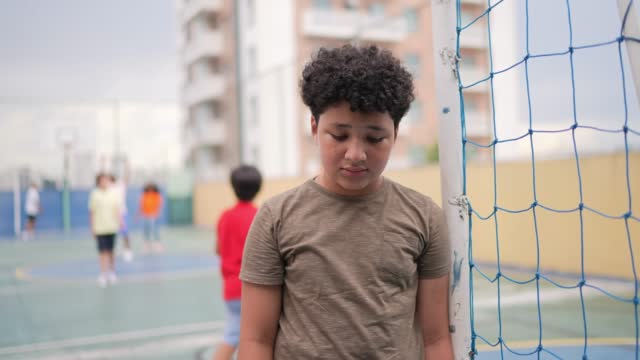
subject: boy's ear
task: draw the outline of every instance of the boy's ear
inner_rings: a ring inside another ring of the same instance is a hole
[[[310,122],[312,135],[315,139],[317,137],[318,125],[318,123],[313,115],[310,118]]]

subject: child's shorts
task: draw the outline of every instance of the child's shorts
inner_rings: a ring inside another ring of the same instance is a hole
[[[226,320],[223,341],[227,344],[232,346],[237,347],[239,343],[240,327],[240,316],[241,300],[231,300],[229,301],[225,301],[226,313]]]
[[[98,252],[102,253],[103,252],[113,252],[115,241],[115,234],[102,234],[96,236]]]

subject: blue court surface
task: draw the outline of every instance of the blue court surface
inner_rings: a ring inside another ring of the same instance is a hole
[[[217,259],[212,255],[158,254],[145,254],[137,257],[136,261],[126,262],[121,259],[116,259],[116,267],[118,270],[118,276],[122,279],[127,279],[137,277],[147,277],[185,273],[192,273],[200,271],[205,272],[210,272],[217,269]],[[71,261],[63,263],[49,264],[28,269],[21,269],[25,276],[29,278],[54,279],[95,279],[99,274],[99,267],[94,258],[85,260]]]
[[[28,242],[0,239],[0,359],[66,360],[71,359],[208,359],[223,335],[224,309],[217,259],[213,253],[214,240],[213,229],[163,228],[161,236],[166,249],[163,253],[144,254],[141,233],[131,234],[136,258],[131,262],[124,262],[118,255],[116,267],[119,275],[118,284],[103,289],[97,286],[98,265],[94,241],[88,233],[76,232],[69,234],[42,234],[34,241]],[[498,320],[496,286],[480,279],[474,279],[475,331],[490,343],[496,343],[500,333],[509,348],[520,353],[531,353],[536,347],[540,330],[535,287],[506,284],[501,287],[501,325]],[[479,360],[510,359],[582,359],[585,325],[578,291],[542,284],[540,291],[543,346],[552,352],[517,357],[505,349],[503,355],[477,338]],[[589,359],[635,359],[635,321],[633,305],[614,300],[596,291],[585,290],[584,300],[589,344],[587,354]],[[627,297],[634,292],[633,284],[621,281],[605,280],[594,283],[621,297]]]

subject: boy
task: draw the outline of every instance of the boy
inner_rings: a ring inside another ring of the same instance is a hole
[[[23,235],[23,240],[34,239],[35,235],[35,229],[36,221],[37,217],[41,210],[40,202],[40,198],[37,185],[35,183],[31,183],[29,188],[26,193],[25,202],[25,213],[27,216],[27,221],[25,231]]]
[[[239,360],[290,359],[410,359],[453,360],[451,341],[448,329],[449,246],[442,210],[429,198],[381,176],[397,137],[398,125],[414,98],[411,76],[390,53],[375,46],[357,47],[347,45],[336,49],[321,49],[303,71],[300,85],[303,101],[311,110],[311,130],[319,149],[321,169],[316,177],[297,187],[266,201],[256,216],[248,236],[240,278],[243,282],[241,337],[239,351]]]
[[[118,192],[112,188],[111,177],[107,174],[101,173],[96,176],[96,184],[97,188],[90,193],[88,206],[90,217],[90,225],[92,234],[96,240],[99,256],[100,274],[98,280],[99,287],[106,287],[107,283],[114,284],[118,281],[114,268],[114,257],[113,253],[116,235],[121,227],[121,219],[122,200]]]
[[[227,319],[223,341],[214,355],[213,360],[231,360],[239,341],[240,323],[240,311],[241,283],[238,277],[240,272],[241,261],[246,237],[257,210],[252,201],[260,190],[262,180],[259,172],[254,166],[239,166],[231,172],[231,184],[238,201],[235,206],[223,212],[218,222],[217,231],[216,253],[220,257],[221,269],[224,285],[224,298],[227,311]]]

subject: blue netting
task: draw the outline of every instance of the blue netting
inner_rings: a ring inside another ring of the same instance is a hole
[[[584,288],[595,289],[612,300],[633,305],[635,321],[635,358],[640,359],[639,343],[638,294],[638,280],[635,264],[630,227],[631,222],[640,222],[640,217],[632,212],[632,199],[629,163],[630,137],[640,135],[640,129],[633,129],[629,122],[629,101],[631,81],[626,78],[623,48],[627,42],[639,43],[640,39],[624,36],[623,30],[634,0],[630,0],[617,37],[604,41],[587,44],[575,44],[574,29],[571,2],[567,0],[563,5],[567,13],[569,40],[564,51],[537,53],[530,52],[530,0],[524,0],[526,27],[524,39],[525,44],[525,55],[513,64],[500,69],[495,69],[491,25],[492,13],[506,1],[487,0],[485,11],[475,18],[463,21],[461,0],[457,0],[457,57],[462,58],[460,42],[461,34],[482,23],[486,24],[489,73],[481,79],[466,83],[463,75],[458,77],[462,127],[463,179],[463,194],[467,196],[467,174],[470,149],[485,149],[491,152],[491,161],[493,165],[493,210],[486,214],[482,214],[474,209],[474,198],[469,196],[469,233],[470,299],[471,345],[473,353],[477,354],[478,341],[499,350],[501,359],[507,356],[529,356],[561,358],[550,346],[546,346],[543,330],[543,317],[540,303],[541,281],[545,281],[559,288],[579,290],[583,331],[582,358],[587,360],[589,353],[588,315],[585,306]],[[583,193],[583,175],[581,171],[580,155],[576,134],[579,128],[600,133],[617,134],[624,138],[624,148],[626,168],[627,211],[619,214],[609,214],[585,203]],[[578,52],[590,49],[608,47],[617,53],[619,69],[607,69],[611,76],[621,77],[624,112],[624,123],[619,129],[585,124],[580,118],[576,103],[576,82],[574,56]],[[589,212],[605,218],[624,221],[634,284],[633,296],[628,298],[616,295],[592,283],[586,276],[584,260],[585,212]],[[579,202],[574,207],[563,209],[554,208],[539,201],[536,186],[536,149],[534,145],[534,137],[544,134],[556,134],[569,133],[572,144],[572,153],[577,171]],[[540,265],[540,245],[538,212],[542,209],[549,212],[578,214],[580,227],[580,248],[581,272],[577,281],[568,285],[562,284],[546,275]],[[570,65],[571,93],[567,95],[567,101],[572,103],[573,124],[560,129],[542,129],[534,127],[534,120],[531,91],[530,66],[537,60],[551,57],[566,57]],[[526,208],[512,209],[501,206],[498,196],[496,149],[503,144],[529,140],[533,183],[533,202]],[[517,280],[503,273],[500,255],[499,219],[505,214],[531,213],[535,234],[537,263],[534,276],[524,280]],[[538,332],[537,347],[525,351],[513,349],[503,332],[503,307],[501,303],[501,292],[507,283],[514,284],[535,284],[537,296],[537,312]],[[528,116],[528,130],[513,137],[501,139],[497,137],[495,92],[494,88],[496,77],[517,67],[523,68],[526,86],[526,101]],[[497,312],[498,332],[496,341],[490,341],[488,335],[478,333],[474,311],[474,276],[484,278],[497,287]],[[489,86],[492,134],[486,142],[468,137],[468,125],[465,110],[465,92],[475,87],[484,86]],[[497,270],[491,275],[474,261],[472,232],[474,221],[492,221],[495,227]],[[610,6],[616,7],[615,1],[609,1]],[[457,72],[460,75],[460,64],[456,64]]]

